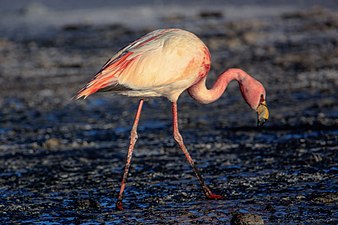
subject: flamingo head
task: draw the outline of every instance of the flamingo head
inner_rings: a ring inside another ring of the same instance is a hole
[[[269,117],[269,113],[268,108],[266,104],[266,94],[264,86],[258,81],[251,77],[242,81],[240,84],[240,89],[243,97],[247,103],[251,108],[257,112],[257,126],[261,126],[267,121]]]

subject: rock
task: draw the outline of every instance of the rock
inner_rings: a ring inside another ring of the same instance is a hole
[[[212,18],[219,19],[223,17],[223,13],[219,11],[202,11],[204,12],[200,12],[200,14],[199,14],[201,18]]]
[[[67,24],[61,28],[65,31],[72,31],[85,30],[90,28],[90,25],[86,24]]]
[[[312,18],[318,16],[326,16],[332,13],[327,9],[322,7],[312,7],[312,8],[307,10],[295,12],[289,13],[284,13],[282,16],[283,19],[297,19]]]
[[[310,200],[315,203],[320,204],[328,204],[337,203],[338,201],[338,194],[336,193],[315,193],[310,196]]]
[[[59,147],[61,143],[61,141],[59,139],[55,138],[51,138],[47,140],[43,143],[43,147],[47,149],[55,149]]]
[[[254,214],[247,214],[241,213],[237,213],[235,214],[234,214],[230,222],[231,225],[259,225],[264,224],[264,222],[261,216]]]
[[[75,203],[76,207],[81,210],[88,209],[96,209],[100,208],[100,204],[96,201],[92,199],[79,199],[81,200],[76,200]]]

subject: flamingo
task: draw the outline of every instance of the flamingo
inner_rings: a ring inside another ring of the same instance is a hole
[[[122,49],[104,64],[100,71],[96,74],[92,80],[79,91],[75,98],[78,99],[82,97],[86,98],[96,92],[100,92],[107,91],[140,99],[132,128],[130,134],[130,141],[120,189],[115,207],[119,210],[123,209],[122,200],[132,156],[133,149],[137,140],[137,129],[143,104],[145,98],[162,96],[168,99],[172,104],[173,130],[173,137],[178,144],[192,168],[198,179],[198,180],[207,199],[222,199],[224,196],[214,194],[206,184],[189,153],[185,145],[179,130],[178,122],[177,101],[181,93],[187,90],[191,97],[202,104],[206,104],[211,103],[219,99],[231,81],[236,80],[239,85],[240,91],[244,99],[251,108],[257,112],[258,125],[260,126],[267,121],[269,114],[266,102],[266,91],[262,84],[241,69],[233,68],[227,70],[220,75],[210,90],[205,86],[207,75],[210,69],[210,54],[208,49],[204,43],[193,33],[181,29],[171,28],[169,29],[161,29],[153,31],[143,36]]]

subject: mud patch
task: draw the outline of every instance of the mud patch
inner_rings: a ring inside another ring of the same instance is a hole
[[[66,26],[53,36],[39,39],[0,39],[0,61],[5,63],[0,64],[0,222],[4,224],[13,223],[54,223],[71,224],[108,222],[130,224],[192,223],[211,224],[229,223],[235,214],[251,215],[267,224],[296,224],[300,223],[337,224],[337,180],[338,106],[336,92],[338,85],[338,67],[337,12],[329,9],[316,9],[312,11],[299,11],[266,19],[241,20],[236,22],[224,21],[223,16],[214,13],[201,15],[205,19],[197,33],[210,48],[213,57],[210,83],[227,67],[240,67],[259,79],[267,87],[268,105],[271,111],[271,118],[264,128],[256,128],[255,115],[243,101],[236,84],[231,84],[228,90],[220,100],[210,105],[198,105],[186,93],[179,99],[179,113],[181,132],[190,151],[206,181],[214,192],[226,196],[225,200],[211,201],[206,200],[191,169],[171,137],[171,120],[170,105],[164,98],[146,101],[140,123],[138,140],[125,193],[124,206],[126,210],[119,212],[115,210],[115,203],[128,144],[129,132],[138,100],[106,94],[99,94],[84,101],[70,101],[71,97],[89,80],[113,52],[143,34],[150,29],[134,30],[115,24],[104,26],[72,25]],[[180,22],[185,21],[188,25],[195,18],[181,17]]]

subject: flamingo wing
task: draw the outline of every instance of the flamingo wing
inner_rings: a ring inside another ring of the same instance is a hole
[[[121,50],[114,56],[104,64],[102,68],[88,84],[84,88],[80,90],[76,97],[77,99],[83,97],[85,98],[98,91],[112,91],[131,96],[159,96],[163,95],[169,97],[175,89],[182,89],[182,91],[191,85],[195,81],[196,77],[192,77],[186,76],[188,70],[189,74],[194,74],[199,75],[195,65],[197,61],[195,56],[199,56],[198,48],[191,43],[192,34],[187,32],[185,35],[177,35],[177,29],[162,29],[151,32],[130,44]],[[199,42],[202,42],[196,37]]]

